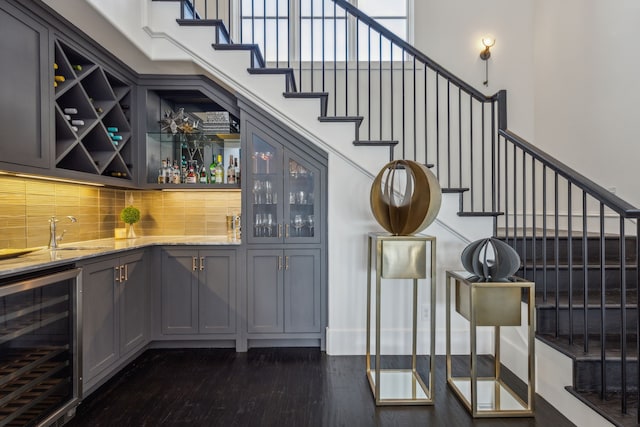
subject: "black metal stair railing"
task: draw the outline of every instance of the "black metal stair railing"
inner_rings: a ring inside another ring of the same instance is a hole
[[[324,120],[351,120],[356,123],[357,133],[356,143],[363,145],[390,146],[390,158],[412,159],[425,164],[432,164],[443,188],[460,189],[465,212],[494,212],[491,201],[492,175],[490,156],[495,142],[498,102],[507,98],[498,94],[487,96],[453,74],[345,0],[194,0],[182,0],[182,19],[221,20],[228,29],[233,43],[258,46],[268,68],[286,69],[292,71],[298,92],[310,94],[329,94]]]
[[[259,64],[291,74],[298,93],[323,98],[323,120],[353,120],[356,125],[356,140],[364,145],[389,145],[391,158],[398,157],[436,165],[434,170],[443,188],[461,192],[460,214],[495,215],[494,235],[502,237],[520,252],[523,264],[520,274],[536,282],[538,310],[538,335],[565,352],[576,352],[598,362],[597,392],[604,400],[614,393],[620,396],[622,413],[627,413],[631,395],[640,400],[639,332],[640,232],[640,211],[508,130],[506,90],[487,97],[345,0],[181,0],[182,19],[220,20],[226,28],[224,42],[258,48]],[[640,422],[640,411],[634,415]]]
[[[620,399],[622,413],[627,413],[630,400],[637,402],[640,380],[638,368],[640,316],[638,293],[640,279],[639,210],[587,178],[506,129],[499,129],[495,155],[496,169],[495,204],[504,214],[496,220],[494,234],[501,236],[520,253],[522,261],[520,274],[535,282],[538,308],[537,315],[537,335],[553,346],[576,356],[576,370],[580,370],[580,358],[597,362],[596,377],[590,384],[574,384],[574,388],[596,389],[600,399],[606,400],[615,395]],[[640,412],[636,412],[636,419],[640,421]]]

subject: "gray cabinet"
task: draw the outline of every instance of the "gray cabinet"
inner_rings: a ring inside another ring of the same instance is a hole
[[[320,249],[249,249],[247,252],[248,306],[247,320],[249,333],[321,333],[321,296]]]
[[[327,187],[327,155],[313,144],[267,116],[255,107],[241,100],[243,150],[250,154],[244,156],[243,171],[243,208],[242,240],[248,242],[246,256],[246,329],[243,324],[248,346],[261,345],[290,345],[294,341],[299,345],[318,345],[324,349],[324,330],[327,322],[326,249]]]
[[[0,142],[0,169],[18,172],[94,181],[132,188],[138,149],[133,135],[135,118],[131,116],[135,102],[132,89],[137,76],[121,61],[39,2],[5,1],[0,2],[0,54],[4,60],[0,63],[0,91],[3,97],[3,108],[0,117],[0,126],[3,130],[3,138]]]
[[[166,335],[224,334],[236,333],[236,251],[227,249],[209,249],[205,250],[164,248],[162,252],[161,295],[161,311],[162,333]]]
[[[140,251],[117,257],[105,257],[97,261],[82,265],[83,271],[83,299],[82,306],[83,328],[82,338],[83,350],[83,384],[86,389],[110,373],[109,368],[115,365],[120,358],[143,346],[147,340],[147,308],[146,275],[144,259],[144,252]]]
[[[148,336],[147,320],[148,316],[148,287],[146,282],[147,272],[145,263],[143,259],[143,253],[140,252],[121,257],[119,261],[120,267],[120,275],[125,278],[117,281],[120,285],[120,292],[118,304],[120,313],[120,354],[125,355],[139,348],[147,342]]]
[[[3,1],[0,5],[0,51],[3,59],[0,63],[0,92],[3,98],[3,107],[0,116],[0,127],[3,131],[3,137],[0,146],[0,162],[4,164],[3,168],[16,170],[17,166],[26,166],[49,169],[50,159],[49,143],[50,139],[51,105],[48,101],[52,97],[53,78],[49,56],[49,43],[48,28],[18,9]]]

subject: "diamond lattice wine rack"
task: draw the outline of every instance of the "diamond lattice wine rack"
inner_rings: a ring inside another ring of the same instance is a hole
[[[131,102],[131,87],[105,69],[74,49],[57,40],[55,44],[55,60],[52,77],[55,93],[56,167],[64,169],[117,178],[131,181],[131,169],[133,152],[131,140],[130,108]]]

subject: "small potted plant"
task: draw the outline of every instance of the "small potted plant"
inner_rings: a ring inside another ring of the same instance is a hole
[[[137,237],[134,229],[133,224],[139,221],[141,217],[140,210],[131,205],[126,207],[121,211],[120,215],[120,219],[128,225],[127,238],[133,239]]]

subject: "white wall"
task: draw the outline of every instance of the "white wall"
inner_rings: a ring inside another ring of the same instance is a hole
[[[528,140],[533,140],[534,134],[533,120],[534,64],[532,51],[534,33],[533,20],[534,0],[490,0],[482,1],[456,0],[415,0],[415,36],[414,45],[438,63],[487,95],[491,95],[502,89],[508,90],[508,103],[509,127]],[[492,35],[496,40],[489,63],[489,85],[485,88],[482,83],[485,79],[485,64],[478,56],[482,49],[481,38],[486,35]]]
[[[607,2],[599,0],[569,0],[560,2],[552,0],[537,0],[535,4],[535,107],[535,144],[606,188],[615,187],[619,196],[636,206],[640,206],[640,195],[636,183],[640,174],[636,162],[640,157],[638,103],[640,92],[638,41],[640,37],[640,3],[634,0]]]

